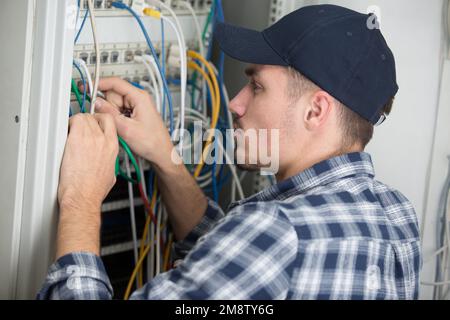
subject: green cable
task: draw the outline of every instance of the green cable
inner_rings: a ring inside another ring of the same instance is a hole
[[[139,168],[136,160],[131,150],[126,142],[118,135],[119,144],[120,143],[124,150],[127,154],[132,163],[132,164],[136,171],[137,179],[135,180],[130,177],[126,175],[126,173],[121,170],[120,166],[119,157],[116,158],[116,166],[115,168],[116,176],[118,175],[130,182],[136,184],[141,181],[141,176]],[[81,108],[82,102],[81,95],[77,86],[74,79],[72,78],[71,86],[71,90],[75,95],[78,102]],[[85,97],[90,103],[91,98],[88,96]]]
[[[136,184],[140,182],[142,177],[141,176],[138,164],[132,152],[126,142],[119,136],[118,135],[119,142],[131,161],[136,173],[137,179],[135,180],[130,177],[121,169],[119,161],[119,157],[117,157],[116,162],[115,170],[116,174],[116,176],[119,176],[123,178],[129,182]]]
[[[213,15],[214,15],[215,8],[214,1],[211,6],[211,8],[208,16],[205,25],[202,36],[203,41],[205,40],[207,31],[210,23],[211,23]]]
[[[75,95],[78,102],[80,106],[81,109],[82,107],[82,99],[79,91],[74,79],[72,78],[71,86],[71,90]]]

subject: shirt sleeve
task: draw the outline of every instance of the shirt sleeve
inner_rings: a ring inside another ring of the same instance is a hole
[[[50,267],[44,284],[38,294],[36,299],[43,300],[51,299],[54,300],[104,300],[111,299],[113,295],[113,290],[101,259],[95,254],[83,252],[75,252],[64,256],[60,258]]]
[[[220,221],[210,232],[200,238],[186,257],[175,269],[159,275],[133,294],[130,299],[285,299],[288,293],[293,266],[297,254],[298,240],[295,230],[284,214],[276,212],[267,212],[267,207],[258,211],[258,204],[250,206],[246,205],[239,207],[239,212],[231,213]],[[38,299],[111,299],[112,289],[100,258],[92,254],[82,253],[74,253],[61,258],[51,267],[44,286],[38,295]]]
[[[208,233],[225,215],[222,209],[215,202],[208,198],[208,202],[207,207],[202,219],[186,237],[181,241],[176,242],[173,247],[174,251],[175,259],[184,259],[184,258],[194,246],[199,238]]]
[[[229,214],[207,234],[199,239],[193,248],[177,268],[156,277],[132,295],[131,299],[285,299],[288,295],[291,277],[298,246],[298,238],[294,228],[286,216],[278,212],[268,212],[267,206],[258,209],[258,204],[251,204],[238,207],[240,212]]]

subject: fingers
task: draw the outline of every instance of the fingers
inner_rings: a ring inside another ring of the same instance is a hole
[[[120,109],[123,105],[124,104],[123,99],[124,101],[123,96],[113,91],[106,91],[105,94],[105,98],[103,98],[112,104],[112,105],[116,106]]]
[[[74,115],[69,118],[69,133],[77,132],[78,131],[82,129],[83,129],[86,124],[86,119],[84,115],[84,114],[79,113],[75,115]]]
[[[110,77],[108,78],[104,78],[99,81],[98,89],[101,91],[113,91],[119,94],[120,95],[125,96],[134,91],[139,90],[126,81],[116,77]]]
[[[93,115],[87,114],[83,114],[79,113],[71,117],[69,122],[70,130],[71,135],[80,133],[84,131],[88,131],[87,134],[90,135],[104,135],[108,139],[117,139],[117,132],[115,122],[113,117],[109,114],[97,114]]]
[[[107,138],[117,140],[117,131],[114,119],[110,114],[95,114],[94,117],[96,121],[97,121],[99,126]]]
[[[117,130],[118,135],[119,135],[124,139],[127,141],[133,137],[132,131],[138,124],[135,120],[125,116],[121,114],[121,115],[114,116],[114,119]]]
[[[87,114],[86,113],[86,117],[87,121],[86,122],[90,129],[90,133],[93,135],[103,135],[103,133],[102,129],[99,125],[98,121],[97,120],[93,115]]]
[[[112,115],[113,116],[119,115],[121,113],[118,106],[106,100],[101,98],[97,98],[95,105],[95,108],[96,112],[101,113],[107,113]]]

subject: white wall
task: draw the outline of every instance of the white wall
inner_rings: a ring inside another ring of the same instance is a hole
[[[348,7],[364,13],[370,5],[375,5],[379,7],[381,15],[381,30],[393,52],[396,60],[397,80],[400,88],[395,100],[392,114],[384,124],[376,129],[373,141],[368,145],[368,150],[373,156],[377,179],[401,191],[412,201],[421,223],[426,211],[427,217],[426,233],[424,239],[424,257],[426,258],[434,249],[437,202],[447,170],[447,161],[445,154],[450,154],[450,135],[445,135],[445,124],[436,133],[439,144],[440,154],[432,157],[433,143],[435,135],[442,67],[445,46],[444,25],[444,1],[408,0],[344,0],[342,1],[317,1],[321,3],[332,3]],[[422,279],[430,281],[434,274],[434,264],[426,263],[423,268]],[[431,298],[431,287],[421,287],[421,298]],[[433,180],[429,181],[430,169],[434,171]],[[430,194],[428,188],[430,182]]]
[[[0,86],[4,92],[0,110],[0,127],[2,131],[0,138],[0,161],[1,165],[0,184],[1,189],[0,196],[0,299],[7,299],[14,295],[18,261],[19,257],[18,250],[20,242],[20,230],[22,215],[22,196],[24,185],[25,163],[25,151],[27,136],[28,99],[31,53],[32,15],[32,3],[27,0],[3,1],[0,13],[0,42],[9,46],[3,45],[0,51]],[[10,12],[15,12],[14,16]]]
[[[377,5],[381,11],[381,29],[396,58],[398,83],[400,88],[396,98],[392,114],[384,124],[376,129],[374,139],[367,149],[373,156],[377,178],[403,192],[412,202],[421,222],[426,210],[428,217],[434,217],[437,206],[436,200],[441,188],[436,186],[443,181],[433,181],[434,193],[430,195],[432,204],[425,209],[430,165],[438,105],[443,53],[443,1],[407,0],[380,0],[376,1],[357,0],[321,1],[343,5],[365,13],[369,5]],[[435,219],[428,219],[424,257],[434,250],[434,232]],[[435,269],[431,266],[424,266],[421,279],[432,280]],[[430,287],[421,287],[421,298],[431,298]],[[447,168],[445,165],[441,170],[440,176],[445,177]],[[450,138],[446,137],[446,142],[450,145]]]
[[[338,4],[362,12],[367,12],[368,7],[374,5],[379,6],[381,17],[381,29],[396,58],[398,83],[400,88],[396,97],[392,114],[386,122],[375,130],[375,135],[367,150],[373,155],[377,179],[399,190],[409,198],[415,207],[420,222],[422,223],[425,211],[427,216],[423,249],[425,259],[435,250],[435,231],[438,200],[447,171],[447,160],[446,155],[450,153],[450,125],[445,124],[450,120],[450,102],[446,104],[450,98],[445,95],[441,98],[442,104],[439,114],[439,127],[437,121],[443,58],[446,44],[444,4],[447,0],[343,0],[339,1],[315,0],[284,0],[283,9],[293,9],[302,5],[317,4]],[[434,277],[434,263],[425,263],[421,279],[429,281]],[[234,85],[240,82],[240,76],[226,74],[232,92],[236,89]],[[421,298],[431,298],[431,287],[422,287]],[[227,20],[232,20],[241,14],[235,14],[230,10]],[[247,15],[248,19],[244,24],[248,26],[252,24],[252,15]]]

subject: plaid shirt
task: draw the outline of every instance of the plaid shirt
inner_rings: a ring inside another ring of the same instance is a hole
[[[421,259],[418,226],[415,212],[409,201],[400,193],[375,180],[372,162],[368,153],[352,153],[325,160],[290,178],[230,206],[229,213],[225,216],[218,206],[210,201],[203,219],[184,240],[175,245],[175,250],[183,259],[177,268],[159,275],[133,294],[132,299],[416,299],[418,295],[419,274]],[[110,299],[113,292],[102,262],[97,256],[87,253],[72,253],[61,258],[51,266],[45,284],[38,295],[39,299]]]

